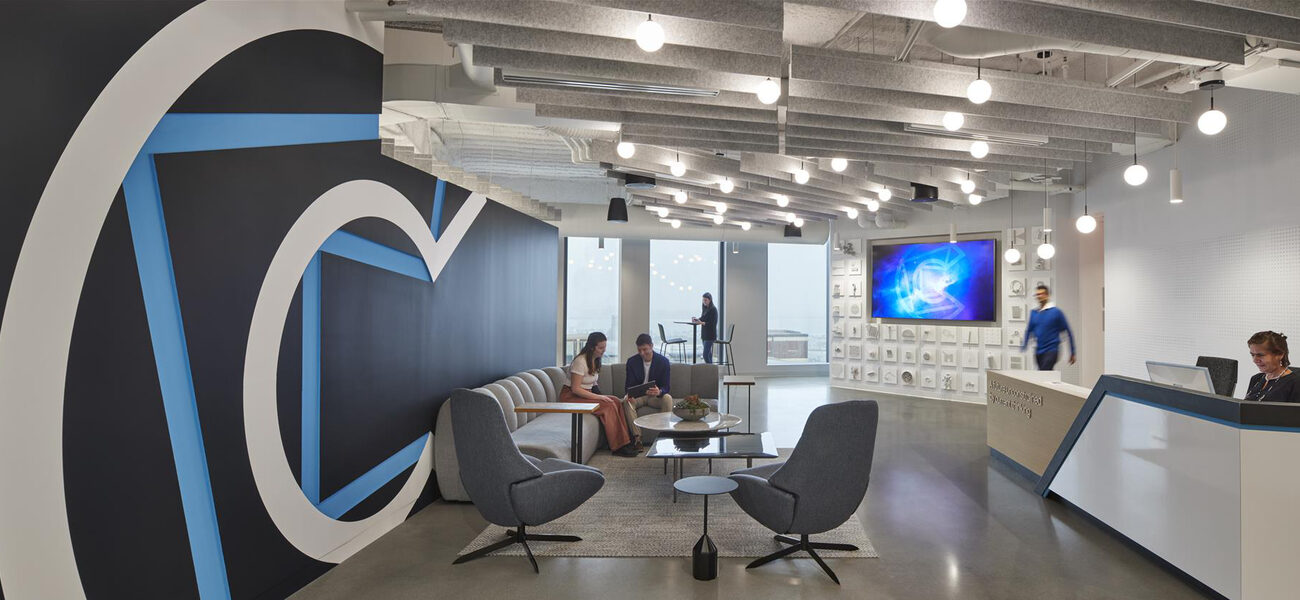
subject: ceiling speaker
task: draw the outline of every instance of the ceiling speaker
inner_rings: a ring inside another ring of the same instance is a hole
[[[910,182],[914,192],[912,202],[934,202],[938,200],[938,189],[934,186],[914,182]]]
[[[629,189],[638,190],[650,190],[656,188],[656,179],[653,177],[638,175],[629,173],[624,175],[625,187]]]

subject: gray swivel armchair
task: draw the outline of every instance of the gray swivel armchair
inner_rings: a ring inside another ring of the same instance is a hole
[[[740,486],[730,494],[744,511],[766,527],[780,534],[797,534],[799,539],[777,534],[774,539],[789,546],[750,563],[746,568],[754,568],[802,550],[808,553],[835,583],[840,584],[837,576],[814,550],[818,549],[852,551],[858,548],[854,545],[811,542],[808,536],[832,530],[847,521],[861,504],[869,483],[878,421],[878,406],[875,401],[867,400],[823,405],[812,411],[799,441],[787,461],[733,472],[729,477]]]
[[[456,434],[454,440],[462,482],[469,497],[485,520],[498,525],[517,528],[508,531],[507,539],[456,558],[453,565],[480,558],[515,543],[521,544],[535,572],[540,572],[528,541],[580,542],[578,536],[530,534],[525,527],[547,523],[574,510],[597,492],[604,484],[604,476],[598,469],[554,458],[540,460],[522,454],[514,444],[497,401],[481,393],[458,388],[451,395],[450,414]]]

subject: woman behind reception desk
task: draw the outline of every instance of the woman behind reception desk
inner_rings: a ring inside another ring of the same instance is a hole
[[[1300,377],[1290,369],[1289,352],[1285,335],[1271,331],[1262,331],[1251,336],[1247,343],[1252,360],[1260,372],[1251,378],[1245,399],[1251,401],[1283,402],[1300,403]]]

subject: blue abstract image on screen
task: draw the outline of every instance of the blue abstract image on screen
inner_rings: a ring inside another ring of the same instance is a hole
[[[997,282],[996,240],[973,240],[975,241],[882,245],[873,247],[872,317],[908,319],[986,321],[996,321]]]

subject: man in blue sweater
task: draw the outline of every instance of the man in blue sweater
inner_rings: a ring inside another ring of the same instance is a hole
[[[1035,359],[1039,370],[1052,370],[1059,358],[1060,333],[1064,332],[1069,337],[1070,351],[1069,364],[1075,364],[1075,346],[1072,333],[1063,312],[1050,301],[1050,290],[1045,286],[1041,285],[1036,288],[1035,297],[1040,306],[1031,313],[1021,348],[1022,352],[1026,350],[1030,337],[1034,337],[1036,341]]]

